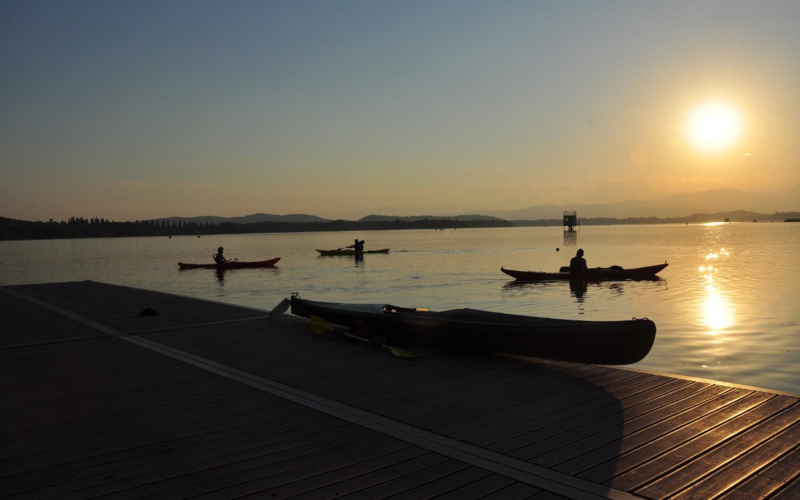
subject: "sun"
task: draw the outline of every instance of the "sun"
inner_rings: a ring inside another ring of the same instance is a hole
[[[696,147],[704,151],[712,153],[720,152],[729,148],[737,142],[741,134],[742,124],[739,116],[735,109],[727,104],[714,102],[706,104],[698,108],[691,113],[686,125],[686,132],[689,139]]]

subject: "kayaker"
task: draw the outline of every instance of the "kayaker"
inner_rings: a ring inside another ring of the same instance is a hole
[[[214,259],[217,264],[220,264],[231,261],[223,256],[224,248],[219,246],[217,254],[216,253],[213,257]]]
[[[576,256],[571,259],[569,269],[570,267],[570,274],[581,274],[586,273],[588,269],[586,261],[583,257],[584,253],[583,249],[579,249],[576,254]]]
[[[358,239],[355,239],[355,243],[352,245],[345,247],[354,249],[354,251],[358,252],[362,252],[364,249],[364,245],[365,241],[363,240],[359,241]]]

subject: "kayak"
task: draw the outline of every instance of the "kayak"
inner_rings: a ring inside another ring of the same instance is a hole
[[[291,313],[303,317],[317,316],[331,323],[351,325],[358,320],[366,324],[368,332],[376,336],[390,335],[416,342],[477,351],[497,352],[571,362],[620,365],[638,362],[649,353],[655,339],[656,325],[648,319],[636,319],[620,321],[587,321],[565,320],[498,313],[469,309],[459,309],[437,312],[415,308],[405,308],[382,304],[345,304],[308,301],[294,294],[291,299]]]
[[[280,259],[279,257],[265,261],[251,262],[230,261],[220,264],[216,263],[208,264],[197,264],[183,263],[179,262],[178,264],[181,269],[193,269],[198,268],[221,269],[253,268],[262,268],[273,267]]]
[[[390,249],[386,248],[387,249],[357,251],[349,249],[325,250],[316,249],[317,252],[324,256],[350,256],[368,254],[384,253],[388,253]]]
[[[668,262],[663,264],[638,268],[624,269],[618,266],[614,266],[609,268],[600,268],[590,269],[585,273],[570,273],[568,267],[562,267],[560,272],[554,273],[510,270],[501,267],[501,271],[510,276],[520,281],[568,280],[583,281],[591,281],[641,279],[653,279],[656,274],[668,266]]]

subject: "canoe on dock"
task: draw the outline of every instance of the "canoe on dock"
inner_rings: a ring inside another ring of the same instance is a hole
[[[348,326],[359,320],[365,324],[370,336],[391,336],[412,341],[462,349],[505,353],[571,362],[624,365],[638,362],[648,354],[655,339],[656,325],[648,319],[636,319],[620,321],[587,321],[565,320],[497,313],[471,309],[460,309],[438,312],[415,308],[405,308],[382,304],[344,304],[309,301],[294,295],[291,300],[291,313],[303,317],[318,316],[329,322]]]
[[[388,253],[390,249],[386,248],[387,249],[357,251],[350,249],[323,250],[317,249],[315,250],[323,256],[349,256],[369,254]]]
[[[181,269],[194,269],[198,268],[221,269],[253,268],[265,268],[272,267],[280,260],[280,256],[272,259],[264,261],[252,262],[231,261],[223,263],[199,264],[183,263],[179,262],[178,264]]]
[[[614,266],[607,268],[601,268],[589,269],[588,272],[578,274],[570,273],[568,267],[562,267],[560,271],[555,273],[542,272],[522,271],[506,269],[501,267],[502,272],[520,281],[535,281],[558,280],[566,281],[570,280],[583,281],[597,281],[639,279],[653,279],[657,273],[666,268],[669,263],[665,263],[647,267],[624,269],[618,266]]]

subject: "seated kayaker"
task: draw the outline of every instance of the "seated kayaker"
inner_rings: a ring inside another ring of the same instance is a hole
[[[222,264],[230,261],[223,256],[224,248],[219,246],[217,254],[216,253],[213,257],[214,259],[217,264]]]
[[[363,240],[359,241],[358,239],[355,239],[355,243],[352,245],[345,247],[354,249],[354,251],[358,252],[362,252],[364,249],[364,245],[365,241]]]
[[[571,259],[569,269],[570,274],[581,274],[586,273],[588,269],[586,261],[583,257],[584,253],[583,249],[579,249],[576,254],[576,256]]]

